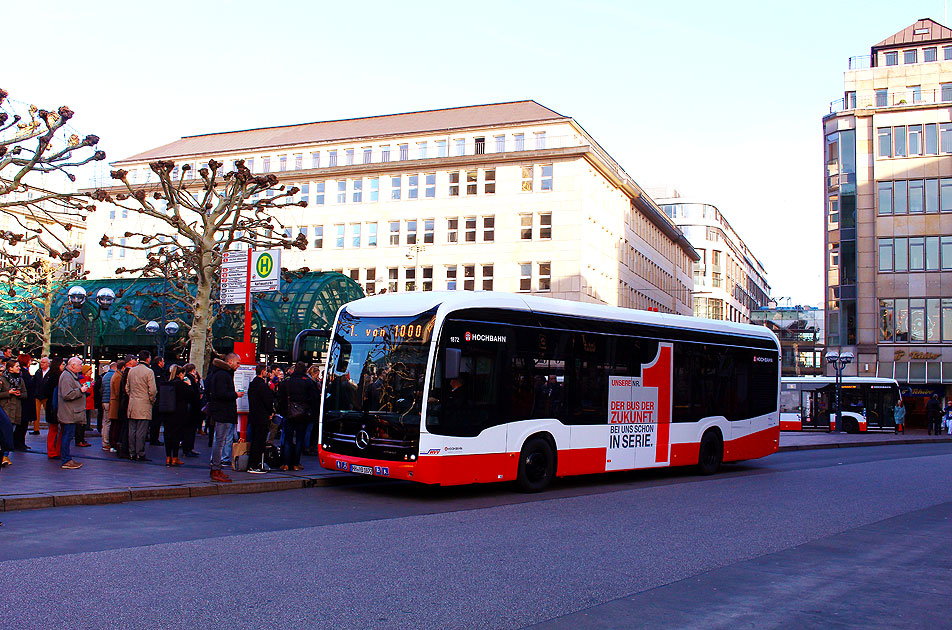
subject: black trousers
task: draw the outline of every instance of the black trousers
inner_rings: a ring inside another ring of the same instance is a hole
[[[122,458],[128,458],[130,453],[129,452],[128,427],[128,418],[123,418],[114,422],[114,426],[118,423],[118,440],[116,443],[117,455]]]
[[[165,448],[167,457],[178,457],[183,427],[181,423],[176,422],[166,421],[164,438]]]
[[[151,443],[159,443],[160,433],[163,423],[163,416],[157,413],[153,410],[152,418],[149,422],[149,429],[148,438]]]
[[[266,443],[270,424],[266,423],[264,424],[249,424],[250,442],[249,467],[254,468],[260,468],[262,463]]]
[[[14,426],[13,438],[14,444],[14,449],[24,449],[26,445],[25,442],[25,436],[30,426],[26,422],[21,420],[20,424]]]
[[[182,450],[185,454],[194,450],[197,430],[200,422],[190,418],[183,427],[181,443]]]

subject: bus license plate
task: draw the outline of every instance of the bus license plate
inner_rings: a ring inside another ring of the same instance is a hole
[[[356,473],[369,475],[373,475],[373,468],[368,466],[359,465],[351,464],[350,470],[352,473]]]

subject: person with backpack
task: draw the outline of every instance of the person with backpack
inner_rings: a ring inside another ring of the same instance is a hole
[[[282,448],[284,460],[281,470],[302,470],[301,456],[305,446],[305,439],[308,426],[319,408],[318,391],[314,382],[307,374],[307,365],[301,361],[294,365],[293,373],[279,386],[278,404],[285,419]]]

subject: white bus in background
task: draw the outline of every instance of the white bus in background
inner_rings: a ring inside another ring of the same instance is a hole
[[[832,377],[783,377],[781,384],[780,406],[781,414],[781,431],[836,431],[836,379]],[[867,377],[843,377],[841,385],[841,405],[844,430],[851,433],[882,431],[895,432],[894,409],[901,397],[898,382],[892,379]]]
[[[630,469],[696,465],[707,475],[716,471],[722,462],[754,459],[777,451],[779,439],[779,342],[765,327],[512,294],[489,292],[388,293],[347,303],[337,314],[330,344],[320,420],[320,461],[325,468],[444,485],[516,480],[527,491],[543,490],[554,477]]]

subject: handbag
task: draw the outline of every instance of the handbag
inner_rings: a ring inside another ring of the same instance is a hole
[[[236,442],[232,448],[232,469],[237,472],[246,471],[248,468],[250,452],[249,454],[250,444],[247,442]]]

